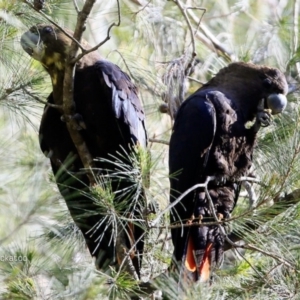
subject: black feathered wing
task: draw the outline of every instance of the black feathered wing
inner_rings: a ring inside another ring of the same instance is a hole
[[[178,111],[170,143],[169,158],[170,178],[171,192],[170,201],[172,202],[180,195],[193,186],[198,183],[204,182],[206,175],[213,175],[207,173],[206,167],[210,154],[211,147],[214,141],[216,129],[216,115],[214,106],[205,93],[200,94],[195,94],[185,101]],[[208,246],[206,238],[208,229],[205,227],[181,227],[171,230],[174,249],[174,259],[181,271],[189,273],[193,279],[198,280],[199,270],[197,270],[195,252],[200,248],[204,249]],[[171,211],[171,224],[186,224],[191,223],[193,218],[198,218],[201,204],[197,202],[196,189],[182,199]]]
[[[134,85],[128,76],[115,65],[106,61],[98,61],[95,65],[76,70],[74,85],[74,99],[76,106],[76,113],[85,125],[80,132],[92,157],[97,159],[95,163],[98,173],[106,175],[116,172],[116,164],[107,162],[116,159],[126,164],[130,163],[128,156],[134,155],[136,145],[146,147],[147,140],[144,119],[144,113]],[[50,154],[52,168],[60,191],[64,197],[74,220],[84,235],[89,250],[96,259],[96,263],[99,268],[105,268],[109,265],[115,264],[117,260],[114,235],[117,228],[110,223],[105,221],[105,213],[100,211],[97,204],[88,194],[89,181],[86,175],[82,172],[83,166],[73,143],[69,135],[66,125],[61,119],[61,111],[46,105],[40,128],[40,140],[42,151]],[[124,217],[140,219],[141,212],[144,205],[142,186],[137,187],[140,196],[130,197],[129,193],[121,192],[132,187],[135,183],[125,179],[111,181],[111,190],[116,196],[116,201],[127,203],[127,209],[132,211],[133,216],[128,214]],[[134,242],[139,240],[133,252],[132,259],[138,275],[141,263],[139,257],[143,251],[142,227],[130,224],[126,231],[130,235],[127,240],[129,250]],[[52,93],[48,99],[50,103],[56,102]]]
[[[106,85],[111,89],[112,93],[112,107],[116,118],[128,126],[134,142],[139,144],[145,148],[147,141],[146,131],[144,122],[145,118],[144,112],[137,94],[137,89],[130,79],[130,77],[125,73],[117,66],[107,61],[101,61],[96,64],[100,69],[104,80]]]
[[[116,120],[119,129],[123,137],[124,141],[122,148],[130,155],[138,155],[139,150],[134,147],[143,148],[146,152],[147,138],[145,124],[145,115],[139,98],[137,94],[137,88],[132,82],[129,76],[125,73],[117,66],[107,61],[103,60],[97,63],[97,68],[99,73],[100,82],[105,84],[111,91],[111,100],[112,110]],[[137,222],[129,222],[125,228],[128,242],[127,246],[129,251],[133,246],[139,257],[132,258],[136,269],[141,268],[141,261],[144,244],[144,231],[141,224]],[[129,206],[133,206],[127,210],[132,212],[127,217],[129,218],[142,219],[145,206],[145,201],[143,192],[141,187],[137,187],[132,194],[133,201],[129,200]],[[119,188],[128,189],[132,183],[132,179],[128,178],[128,182],[120,183],[119,181]],[[121,156],[126,154],[124,152]]]

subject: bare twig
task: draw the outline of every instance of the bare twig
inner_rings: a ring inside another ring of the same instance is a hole
[[[265,282],[267,282],[267,281],[261,274],[253,265],[245,256],[245,255],[242,254],[240,250],[239,252],[239,249],[235,248],[237,249],[235,249],[237,252],[246,262],[254,271],[261,279],[262,280]]]
[[[156,218],[149,223],[149,227],[155,226],[159,221],[162,216],[166,213],[170,211],[170,209],[177,205],[183,198],[191,192],[198,188],[205,188],[209,182],[215,179],[215,177],[213,176],[209,176],[205,179],[207,180],[203,183],[197,184],[193,186],[187,190],[182,194],[174,201],[170,204],[163,210],[158,214]]]
[[[173,1],[178,7],[185,20],[189,30],[191,39],[192,51],[192,55],[190,60],[187,64],[187,67],[185,71],[185,75],[188,76],[190,75],[192,67],[193,67],[196,56],[197,56],[196,49],[195,35],[196,35],[200,25],[203,17],[206,12],[206,8],[200,7],[184,7],[180,0],[173,0]],[[201,10],[204,12],[201,16],[197,25],[196,30],[194,30],[191,24],[189,17],[187,13],[188,10]]]
[[[83,46],[81,45],[79,41],[78,41],[70,34],[66,31],[65,31],[63,27],[60,26],[50,18],[43,12],[40,10],[36,10],[34,6],[29,2],[26,0],[21,0],[30,7],[35,10],[40,14],[50,23],[56,27],[61,31],[68,37],[72,40],[72,42],[76,43],[78,47],[82,50],[84,50]]]
[[[200,24],[199,27],[202,32],[203,33],[196,33],[196,37],[200,39],[203,43],[211,49],[211,45],[212,43],[214,49],[218,54],[218,51],[222,53],[224,57],[225,57],[230,61],[235,61],[236,59],[232,53],[224,47],[221,43],[201,21],[194,13],[192,10],[189,10],[188,13],[191,18],[197,25]]]
[[[265,255],[273,258],[279,261],[279,262],[292,268],[295,269],[295,266],[290,262],[277,255],[259,248],[251,244],[247,244],[245,245],[237,245],[237,247],[250,250],[256,251],[261,253]]]
[[[42,100],[38,97],[30,92],[24,87],[23,86],[23,91],[35,100],[40,103],[57,109],[62,110],[63,106],[61,105],[53,104]]]
[[[5,100],[7,97],[16,92],[24,89],[25,87],[31,85],[28,83],[24,84],[22,84],[14,87],[12,88],[8,88],[4,89],[5,93],[0,97],[0,101]]]
[[[136,15],[147,8],[152,1],[153,0],[149,0],[143,7],[133,14]],[[136,1],[131,1],[134,2],[136,5],[137,3],[140,7],[142,4],[140,2]]]
[[[118,19],[117,23],[113,23],[108,27],[107,34],[106,38],[95,46],[87,50],[83,49],[82,53],[77,56],[73,59],[72,63],[75,63],[80,60],[83,56],[96,50],[104,44],[111,38],[110,33],[113,27],[117,27],[120,26],[121,22],[121,20],[120,5],[119,0],[117,0],[118,14]],[[95,2],[94,0],[93,2]]]
[[[299,16],[299,0],[294,0],[293,11],[293,53],[294,55],[297,51],[298,47],[298,26],[299,20],[298,22]],[[295,63],[298,77],[300,76],[300,63],[298,62]]]
[[[74,7],[77,13],[78,15],[80,11],[80,9],[79,8],[76,0],[73,0]]]
[[[279,189],[276,194],[275,198],[275,202],[276,200],[282,192],[287,181],[290,176],[291,172],[293,171],[293,167],[297,158],[300,153],[300,142],[294,149],[293,155],[286,171],[284,175],[283,181],[282,181]],[[299,127],[299,124],[297,124],[297,127]]]
[[[183,7],[183,4],[178,0],[173,0],[173,1],[178,7],[185,20],[190,32],[192,48],[192,55],[194,56],[198,55],[196,53],[195,38],[193,29],[190,21],[188,16],[187,15],[187,8]]]
[[[127,247],[125,243],[126,239],[126,232],[122,227],[120,223],[118,225],[118,233],[116,237],[116,254],[119,262],[121,261],[117,275],[118,277],[124,265],[125,269],[128,273],[133,275],[134,280],[138,281],[139,280],[139,276],[137,274],[130,257],[130,253],[134,250],[138,242],[135,242],[131,249],[127,252]]]
[[[179,94],[178,92],[179,104],[180,104],[184,101],[185,93],[186,93],[185,82],[186,78],[190,75],[193,67],[195,63],[195,60],[197,55],[196,51],[195,34],[196,34],[201,21],[204,14],[205,14],[206,10],[205,8],[193,7],[187,7],[183,4],[182,4],[180,0],[174,0],[172,1],[176,4],[180,11],[187,25],[190,34],[191,42],[191,47],[192,47],[190,56],[186,54],[190,52],[185,49],[182,57],[184,63],[180,62],[184,67],[184,71],[183,78],[179,79],[180,78],[177,78],[179,87]],[[188,9],[199,9],[203,10],[203,13],[200,19],[199,18],[199,23],[195,31],[194,31],[192,26],[188,15],[187,12]],[[173,111],[174,109],[171,109],[171,103],[169,103],[169,109],[171,118],[173,118]],[[175,112],[176,110],[177,112],[178,107],[175,107]],[[169,102],[171,99],[170,97]]]
[[[2,101],[14,93],[21,90],[38,102],[52,107],[58,109],[62,109],[62,106],[60,105],[52,104],[42,100],[38,97],[27,90],[26,87],[30,86],[30,83],[25,83],[27,84],[22,84],[17,86],[13,88],[9,88],[5,90],[5,94],[2,94],[4,95],[0,97],[0,101]]]
[[[164,140],[152,138],[149,138],[149,142],[154,143],[158,143],[163,144],[169,146],[169,142]]]
[[[251,177],[243,176],[241,177],[240,177],[238,181],[244,182],[242,181],[244,181],[256,183],[262,185],[263,185],[261,181],[258,179],[254,177]]]
[[[200,18],[195,31],[193,32],[191,32],[193,36],[192,42],[195,43],[195,36],[197,33],[203,18],[205,13],[206,13],[206,8],[200,7],[186,7],[186,11],[190,9],[193,10],[202,10],[203,12]],[[192,28],[191,24],[190,26],[190,28]],[[189,19],[188,15],[187,18]],[[192,23],[188,23],[190,24]]]
[[[202,85],[206,84],[205,83],[193,77],[187,76],[188,79],[198,83]]]
[[[207,176],[205,181],[204,183],[200,183],[193,186],[180,195],[180,196],[159,213],[156,218],[149,223],[149,227],[151,228],[155,226],[159,221],[160,218],[172,208],[178,204],[183,198],[191,192],[199,188],[204,188],[209,201],[211,206],[213,207],[212,199],[210,197],[207,187],[209,182],[210,182],[216,179],[216,177],[214,176]],[[260,181],[256,178],[243,176],[235,182],[251,181],[260,183]],[[216,223],[213,224],[220,224],[225,222],[221,222],[220,223],[218,219],[215,215],[215,219]],[[214,210],[212,213],[214,214]]]
[[[130,254],[136,247],[139,242],[143,239],[147,232],[148,231],[144,231],[141,235],[135,242],[131,247],[129,250],[125,245],[124,239],[125,241],[125,235],[123,234],[118,234],[117,239],[118,239],[117,244],[117,248],[121,248],[123,252],[120,257],[122,260],[120,264],[119,265],[119,269],[117,274],[116,277],[119,276],[122,269],[125,265],[125,269],[131,273],[135,279],[137,278],[138,280],[138,276],[136,274],[135,269],[132,265],[132,262],[130,258]],[[125,230],[121,229],[121,231],[125,233]],[[119,254],[120,252],[121,254],[120,250],[117,250]],[[127,253],[126,251],[127,249]],[[130,259],[130,263],[129,261]]]

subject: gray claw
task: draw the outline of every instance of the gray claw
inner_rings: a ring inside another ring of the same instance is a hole
[[[266,127],[270,125],[272,120],[271,114],[268,111],[264,110],[262,111],[257,112],[257,119],[262,127]]]

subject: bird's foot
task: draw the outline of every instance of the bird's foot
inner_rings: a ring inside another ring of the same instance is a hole
[[[224,215],[221,213],[217,213],[217,217],[218,221],[222,221],[224,219]]]
[[[270,111],[271,110],[264,109],[262,110],[258,110],[256,116],[256,120],[253,126],[252,125],[252,130],[254,130],[254,133],[257,133],[261,127],[266,127],[270,125],[272,121],[272,117]]]
[[[204,215],[199,215],[198,220],[198,224],[202,224],[203,216]]]
[[[195,219],[194,213],[189,220],[188,218],[186,225],[187,224],[188,225],[192,224]]]
[[[261,110],[263,111],[258,111],[256,117],[256,122],[259,122],[260,126],[265,127],[269,126],[270,125],[272,121],[272,117],[270,111],[268,110]]]

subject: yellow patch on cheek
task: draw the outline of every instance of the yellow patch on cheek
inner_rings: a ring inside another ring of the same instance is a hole
[[[45,60],[45,64],[48,66],[49,66],[54,64],[58,70],[63,70],[64,66],[61,60],[61,54],[60,54],[56,52],[51,56],[46,58]]]

